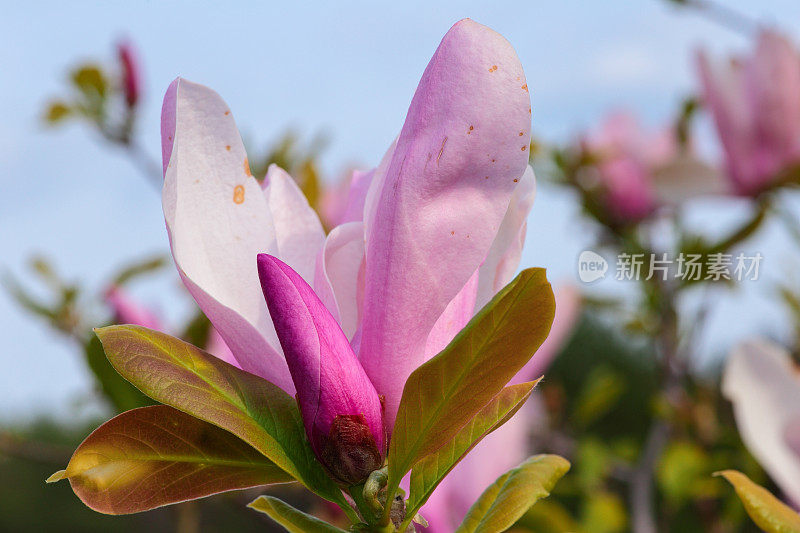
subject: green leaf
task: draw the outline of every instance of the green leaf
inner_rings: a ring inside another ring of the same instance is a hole
[[[113,285],[121,285],[126,283],[137,277],[154,272],[164,267],[167,263],[167,257],[160,254],[137,262],[123,269],[114,276]]]
[[[54,125],[59,123],[69,117],[72,112],[72,108],[62,101],[55,101],[48,104],[47,109],[44,115],[44,120],[50,125]]]
[[[617,372],[605,365],[601,365],[592,370],[589,376],[585,387],[576,400],[573,416],[576,423],[584,427],[591,424],[609,413],[619,401],[621,396],[625,391],[626,385],[623,377]]]
[[[711,459],[701,446],[689,441],[676,441],[668,445],[664,451],[658,463],[656,473],[659,487],[670,502],[677,507],[689,499],[702,494],[706,482],[714,482],[708,476],[712,472]]]
[[[192,345],[163,333],[132,325],[119,325],[97,329],[96,333],[102,343],[109,360],[116,370],[140,390],[152,398],[229,431],[252,446],[301,483],[322,497],[349,508],[339,488],[327,475],[315,457],[306,438],[304,426],[295,400],[278,387],[261,378],[230,365]]]
[[[732,485],[750,517],[761,529],[768,533],[795,533],[800,532],[800,515],[791,508],[780,501],[767,490],[751,481],[746,475],[734,470],[726,470],[713,474],[725,478]]]
[[[51,476],[48,482],[68,478],[76,495],[89,507],[104,514],[126,514],[144,511],[165,505],[203,497],[222,492],[259,486],[267,484],[294,481],[291,477],[254,449],[232,434],[168,406],[151,406],[128,411],[103,424],[84,440],[72,456],[66,469]]]
[[[528,459],[519,466],[502,475],[490,486],[485,491],[470,509],[456,533],[484,533],[504,531],[512,526],[540,499],[547,497],[557,482],[569,469],[569,462],[560,456],[552,455],[538,455]]]
[[[305,513],[295,508],[276,498],[268,496],[261,496],[247,506],[267,515],[291,533],[346,533],[345,531]]]
[[[97,96],[103,97],[106,93],[108,84],[102,71],[96,65],[84,65],[73,71],[71,75],[74,85],[84,93],[92,97],[94,92]]]
[[[104,396],[118,413],[145,406],[152,405],[154,402],[116,372],[106,357],[101,342],[96,336],[92,336],[84,347],[86,361],[96,380]]]
[[[449,441],[485,406],[502,390],[505,385],[528,361],[548,335],[553,320],[555,305],[553,294],[543,269],[526,269],[496,295],[468,324],[442,352],[422,365],[411,374],[405,385],[392,435],[388,461],[389,471],[388,494],[393,495],[401,479],[417,461],[430,454]]]
[[[504,389],[466,424],[453,439],[434,453],[424,458],[412,467],[410,482],[410,494],[407,506],[407,515],[413,516],[428,499],[442,480],[482,439],[508,421],[522,406],[529,397],[538,381],[510,386]]]
[[[582,513],[581,527],[577,529],[594,533],[617,533],[625,531],[628,523],[625,507],[619,496],[609,491],[600,490],[592,492],[590,496],[584,502]]]

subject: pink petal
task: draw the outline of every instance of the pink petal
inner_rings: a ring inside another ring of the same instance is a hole
[[[536,192],[536,182],[532,167],[528,166],[517,184],[499,230],[483,263],[480,267],[479,280],[475,310],[479,310],[490,301],[497,292],[510,282],[517,271],[525,238],[527,218],[534,201]]]
[[[737,193],[746,194],[754,187],[754,146],[751,135],[755,122],[752,109],[748,102],[745,90],[745,79],[742,65],[734,62],[713,66],[703,51],[697,54],[697,61],[704,101],[709,108],[714,119],[717,132],[726,155],[726,164],[733,188]]]
[[[786,166],[797,161],[800,154],[800,55],[789,40],[776,32],[767,30],[760,34],[755,54],[748,62],[746,68],[746,90],[755,121],[755,127],[751,134],[757,147],[755,164],[762,183],[768,183]]]
[[[293,393],[294,389],[269,316],[261,298],[255,259],[258,253],[268,251],[278,253],[278,241],[268,203],[259,183],[251,174],[244,147],[228,107],[216,93],[206,87],[179,79],[171,85],[164,102],[162,125],[162,142],[166,168],[163,195],[163,205],[173,257],[179,272],[188,290],[230,348],[242,368],[260,376]]]
[[[238,368],[241,368],[232,353],[230,349],[216,330],[212,325],[209,329],[208,339],[206,343],[205,350],[212,355]]]
[[[426,343],[425,354],[426,360],[436,355],[444,349],[461,329],[467,324],[474,314],[478,287],[479,272],[477,269],[459,293],[447,306],[432,328]]]
[[[514,50],[503,37],[486,27],[467,19],[456,24],[444,37],[421,80],[384,176],[377,171],[365,206],[367,229],[365,307],[360,352],[361,361],[379,392],[385,395],[387,422],[393,423],[406,377],[425,359],[425,344],[435,322],[483,261],[500,227],[518,179],[526,168],[530,138],[530,100],[524,74]]]
[[[318,258],[314,287],[317,294],[340,324],[348,339],[353,338],[360,322],[363,304],[364,266],[364,231],[363,222],[348,222],[334,228],[328,236]]]
[[[792,501],[800,503],[800,459],[786,434],[787,430],[800,418],[800,377],[789,353],[781,347],[765,340],[756,339],[737,345],[726,362],[722,384],[723,392],[733,405],[737,428],[746,447],[780,488]]]
[[[325,234],[317,215],[311,207],[303,193],[288,173],[273,163],[269,168],[262,185],[272,219],[277,242],[277,256],[295,270],[306,280],[313,280],[316,258],[325,240]]]

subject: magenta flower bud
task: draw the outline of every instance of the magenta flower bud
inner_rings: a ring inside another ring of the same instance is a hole
[[[132,45],[127,41],[123,41],[117,44],[117,52],[122,71],[122,84],[126,102],[129,108],[134,107],[138,102],[140,96],[141,84],[141,79],[138,62]]]
[[[317,457],[334,477],[343,484],[352,485],[363,482],[372,471],[381,468],[385,456],[386,436],[383,421],[381,400],[357,358],[340,326],[309,285],[291,267],[269,254],[259,254],[257,260],[259,277],[268,308],[297,392],[297,398],[307,435]]]

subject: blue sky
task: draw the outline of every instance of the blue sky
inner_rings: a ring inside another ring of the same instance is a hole
[[[102,146],[85,129],[75,126],[48,132],[37,119],[46,99],[61,92],[68,67],[83,59],[111,60],[114,39],[126,35],[137,44],[146,72],[146,110],[140,123],[146,150],[159,154],[158,121],[161,94],[177,74],[215,88],[228,102],[244,135],[260,147],[291,126],[310,137],[316,132],[327,132],[332,139],[322,161],[331,174],[352,161],[375,164],[401,125],[417,81],[444,32],[459,18],[470,17],[504,34],[515,47],[526,70],[533,100],[534,133],[547,139],[565,139],[596,122],[608,109],[630,108],[654,125],[669,119],[679,100],[693,89],[692,51],[701,43],[718,52],[747,49],[747,38],[658,1],[548,2],[533,0],[523,3],[455,1],[437,2],[320,2],[316,7],[296,2],[78,2],[13,2],[5,6],[0,25],[0,114],[0,269],[22,274],[27,257],[40,251],[52,259],[63,274],[97,288],[115,268],[141,255],[167,249],[159,196],[120,153]],[[72,347],[18,310],[5,294],[0,294],[0,334],[5,341],[0,356],[5,371],[0,372],[0,421],[55,407],[64,413],[87,387],[88,377]],[[567,194],[542,186],[530,223],[523,264],[549,267],[551,279],[575,281],[575,258],[592,240]],[[739,296],[721,300],[724,310],[713,317],[707,352],[718,352],[746,333],[780,331],[780,314],[748,287]],[[757,3],[739,0],[726,3],[764,22],[795,23],[782,29],[799,38],[800,3],[774,0]],[[175,319],[183,308],[172,275],[137,288],[137,295]],[[774,230],[752,246],[764,251],[777,279],[793,256]],[[741,207],[729,202],[706,209],[724,222],[741,214]],[[734,338],[727,334],[731,320],[741,324]]]

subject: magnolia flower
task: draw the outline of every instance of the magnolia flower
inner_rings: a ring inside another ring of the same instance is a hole
[[[141,74],[135,52],[130,42],[126,41],[120,41],[117,45],[117,52],[122,71],[122,82],[124,94],[127,106],[133,108],[138,102],[141,90]]]
[[[173,258],[185,285],[230,348],[239,366],[299,396],[301,412],[320,460],[341,480],[359,469],[333,465],[325,455],[325,431],[337,431],[336,418],[360,416],[356,429],[372,439],[382,454],[381,435],[391,432],[406,378],[422,363],[440,351],[492,295],[509,281],[517,267],[535,189],[534,173],[527,165],[530,136],[530,100],[524,74],[514,50],[500,34],[467,19],[449,29],[424,72],[399,135],[377,168],[352,181],[348,219],[325,236],[319,219],[289,175],[273,164],[261,182],[252,176],[243,144],[227,104],[210,89],[178,78],[166,93],[162,114],[164,176],[163,205]],[[383,424],[376,420],[373,390],[383,399]],[[332,455],[351,460],[350,450],[338,449]],[[319,369],[313,383],[298,384]],[[312,343],[314,330],[326,339]],[[343,379],[338,385],[330,383],[341,371]],[[316,425],[311,412],[325,418]],[[289,304],[295,312],[279,310]]]
[[[725,155],[728,178],[735,193],[743,195],[755,195],[771,185],[788,166],[800,162],[800,57],[790,41],[775,31],[765,30],[760,33],[754,55],[744,58],[738,58],[713,66],[704,52],[698,53],[698,66],[704,99],[713,116]]]
[[[430,533],[443,533],[454,531],[463,520],[468,510],[486,488],[500,476],[526,459],[530,454],[528,443],[529,432],[537,415],[533,406],[525,406],[507,423],[481,441],[453,470],[441,483],[423,508],[422,514],[431,526],[426,530]],[[536,358],[532,359],[515,377],[513,382],[517,383],[538,379],[569,337],[580,311],[580,294],[573,286],[564,286],[555,291],[556,313],[550,334],[537,352]]]
[[[733,405],[737,426],[744,444],[795,506],[800,506],[800,372],[787,351],[774,343],[761,339],[744,342],[736,347],[727,360],[723,380],[723,392]]]
[[[113,285],[105,291],[105,302],[110,306],[113,313],[115,322],[121,324],[133,324],[156,330],[163,330],[164,323],[154,312],[132,299],[126,291],[117,285]],[[238,366],[229,349],[215,329],[210,326],[205,346],[207,352],[231,364]]]
[[[588,134],[583,141],[583,148],[597,159],[596,186],[604,207],[613,220],[624,223],[637,222],[652,215],[659,206],[676,205],[694,197],[718,192],[719,179],[714,170],[696,157],[691,147],[679,147],[674,127],[669,127],[654,131],[645,130],[634,115],[622,110],[608,115],[597,130]]]
[[[600,193],[607,209],[613,218],[620,221],[637,221],[647,217],[655,210],[657,203],[651,173],[655,167],[666,164],[677,152],[677,146],[673,132],[668,130],[654,134],[643,131],[635,117],[629,113],[617,112],[608,116],[597,131],[591,133],[584,142],[584,147],[598,159],[598,173]]]

